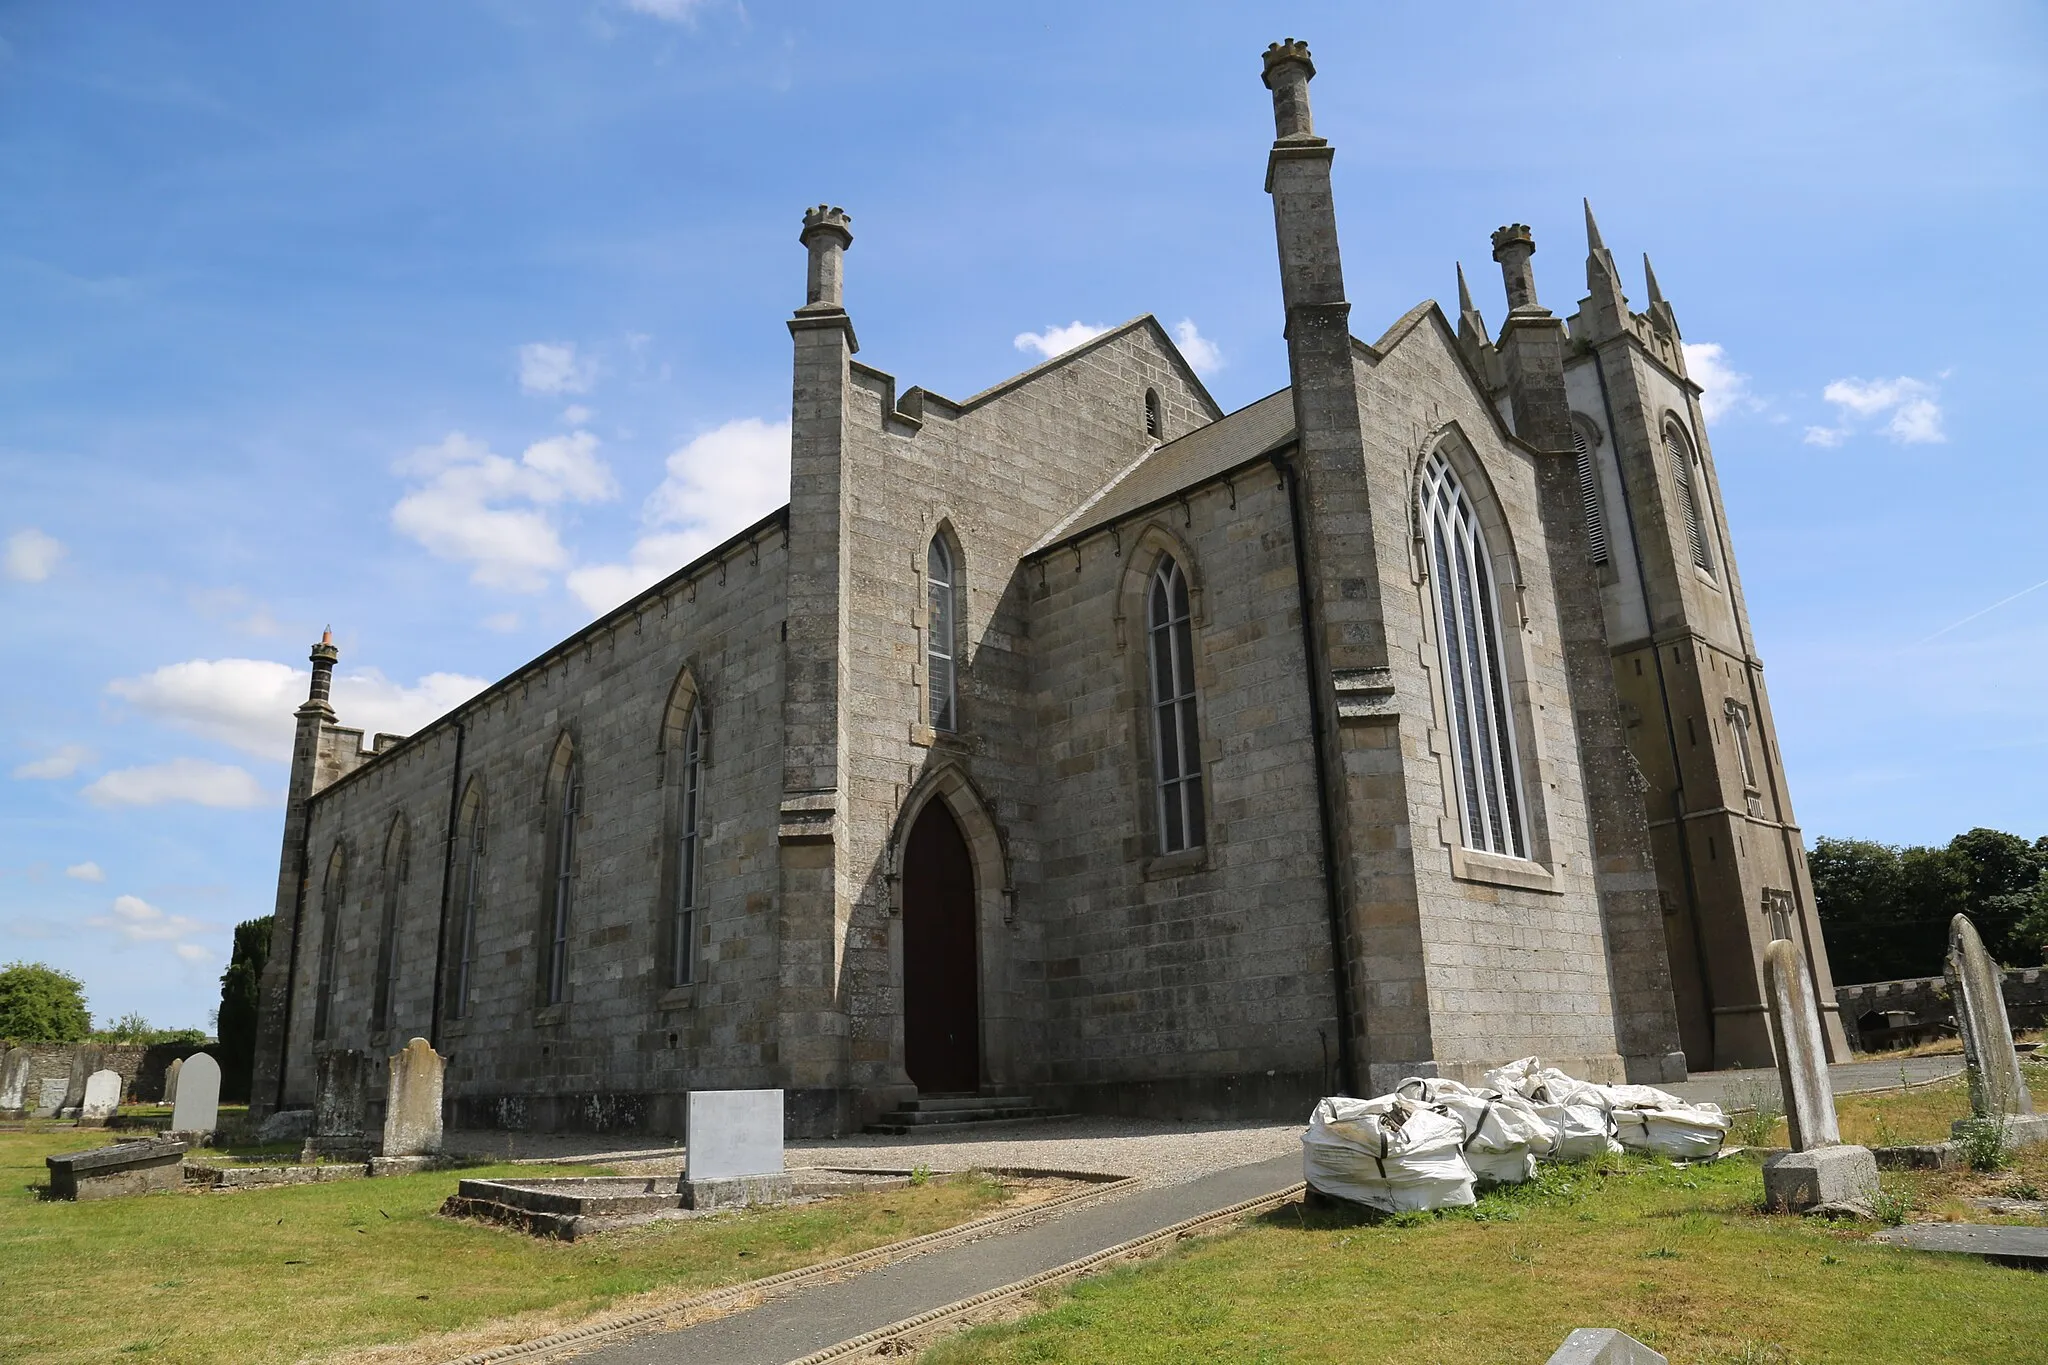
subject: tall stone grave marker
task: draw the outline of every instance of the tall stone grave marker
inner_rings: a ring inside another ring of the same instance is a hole
[[[103,1123],[117,1111],[122,1092],[122,1079],[118,1072],[107,1070],[94,1071],[86,1080],[79,1119],[84,1124]]]
[[[1844,1211],[1870,1213],[1879,1190],[1874,1154],[1860,1146],[1841,1144],[1818,1007],[1798,943],[1780,938],[1768,944],[1764,956],[1766,986],[1793,1151],[1765,1162],[1766,1206],[1793,1212]]]
[[[386,1158],[430,1155],[441,1151],[443,1134],[442,1113],[445,1060],[425,1038],[416,1037],[389,1059],[389,1073],[382,1153]]]
[[[366,1132],[372,1056],[358,1049],[336,1049],[320,1055],[316,1062],[316,1090],[312,1131],[302,1148],[307,1159],[323,1156],[359,1160],[368,1156],[369,1141]]]
[[[688,1094],[685,1163],[682,1191],[686,1207],[704,1209],[778,1203],[788,1199],[794,1186],[784,1163],[785,1101],[782,1089],[693,1091]]]
[[[188,1058],[180,1073],[179,1089],[170,1130],[177,1133],[209,1133],[217,1128],[221,1074],[218,1062],[208,1054],[197,1053]]]
[[[7,1051],[0,1063],[0,1114],[11,1115],[26,1109],[31,1057],[26,1048],[17,1047]]]
[[[39,1087],[32,1116],[40,1118],[55,1117],[65,1104],[70,1084],[68,1078],[46,1076],[39,1079]]]
[[[172,1059],[167,1069],[162,1103],[175,1106],[180,1075],[184,1064],[184,1059]]]
[[[2002,973],[1986,951],[1972,922],[1960,913],[1952,918],[1945,973],[1953,997],[1964,1048],[1973,1114],[1979,1118],[1999,1118],[2033,1114],[2035,1108],[2020,1068],[2002,990]]]

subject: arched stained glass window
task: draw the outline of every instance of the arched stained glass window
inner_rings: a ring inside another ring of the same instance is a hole
[[[452,1018],[467,1017],[475,959],[478,922],[481,906],[485,844],[485,822],[481,800],[471,802],[464,842],[463,870],[459,893],[456,959],[449,1011]]]
[[[1171,556],[1162,556],[1151,582],[1148,598],[1148,621],[1154,724],[1154,741],[1161,852],[1169,853],[1201,846],[1205,841],[1203,808],[1201,747],[1198,725],[1189,592],[1185,574]]]
[[[934,535],[928,549],[927,686],[929,723],[934,730],[951,731],[957,728],[956,699],[957,622],[955,609],[957,584],[954,558],[943,535]]]
[[[1699,471],[1689,442],[1676,424],[1667,424],[1664,433],[1665,449],[1672,468],[1690,552],[1696,566],[1711,573],[1713,569],[1711,549],[1702,518],[1699,494]]]
[[[1599,491],[1598,473],[1592,447],[1585,429],[1575,421],[1572,426],[1577,478],[1586,523],[1588,550],[1592,562],[1597,565],[1607,563],[1610,556],[1608,539]]]
[[[701,710],[693,708],[684,734],[676,816],[676,878],[671,929],[671,986],[686,985],[694,979],[696,924],[699,897],[701,767]]]
[[[1441,450],[1431,454],[1422,471],[1421,510],[1429,553],[1459,807],[1466,848],[1526,859],[1528,851],[1518,757],[1508,703],[1492,560],[1477,513]]]
[[[554,870],[545,987],[547,1005],[559,1004],[566,999],[567,961],[575,888],[575,837],[581,799],[580,769],[572,760],[563,776],[554,835]]]

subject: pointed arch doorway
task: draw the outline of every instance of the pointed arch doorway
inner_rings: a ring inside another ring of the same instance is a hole
[[[980,1024],[975,875],[967,840],[944,800],[934,798],[921,810],[906,843],[903,879],[903,986],[906,1072],[924,1094],[974,1092],[980,1087]]]

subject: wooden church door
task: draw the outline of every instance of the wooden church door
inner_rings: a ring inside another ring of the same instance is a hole
[[[966,840],[943,800],[933,799],[920,814],[908,840],[903,877],[903,986],[906,1071],[924,1094],[977,1091],[980,1082],[977,924],[974,870]]]

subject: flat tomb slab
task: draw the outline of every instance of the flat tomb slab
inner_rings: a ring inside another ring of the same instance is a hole
[[[1874,1241],[1919,1250],[1978,1255],[2002,1263],[2037,1269],[2048,1269],[2048,1227],[1926,1223],[1891,1228],[1874,1234]]]
[[[88,1200],[183,1188],[182,1161],[187,1148],[183,1141],[153,1139],[116,1144],[105,1148],[45,1157],[50,1176],[50,1198],[62,1200]]]
[[[860,1191],[903,1187],[911,1183],[908,1172],[817,1170],[694,1182],[674,1175],[462,1180],[440,1211],[447,1216],[482,1218],[516,1227],[533,1235],[573,1240],[580,1236],[657,1219],[690,1218],[718,1211],[825,1198]]]

